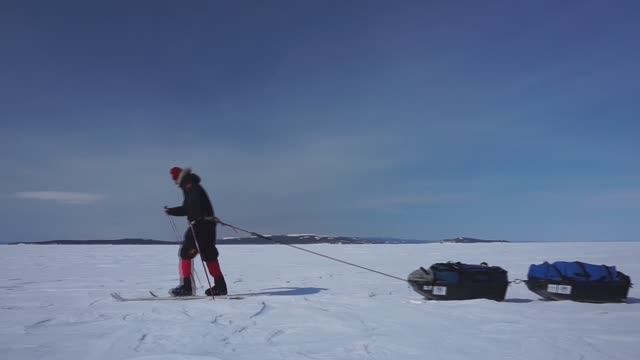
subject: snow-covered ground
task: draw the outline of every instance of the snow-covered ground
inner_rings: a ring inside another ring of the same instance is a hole
[[[640,349],[640,290],[632,288],[628,304],[593,304],[541,301],[522,284],[510,286],[505,303],[486,300],[435,302],[424,301],[403,282],[277,245],[253,246],[220,246],[222,266],[232,293],[263,292],[267,294],[238,300],[209,300],[118,303],[108,295],[115,290],[124,295],[146,295],[147,290],[164,293],[177,283],[177,246],[0,246],[0,358],[5,359],[339,359],[609,359],[638,359]],[[345,245],[314,245],[307,248],[403,277],[419,266],[450,260],[477,263],[484,261],[507,268],[510,279],[525,278],[529,264],[545,261],[572,260],[616,265],[633,279],[640,282],[640,243],[512,243],[503,244]],[[206,281],[197,262],[201,282]]]

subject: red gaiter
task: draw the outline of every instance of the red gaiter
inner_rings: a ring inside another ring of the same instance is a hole
[[[207,267],[210,273],[214,278],[214,280],[222,279],[223,277],[219,263],[217,260],[215,260],[207,262]]]
[[[180,260],[179,267],[179,269],[180,275],[182,279],[187,278],[191,278],[192,268],[192,261],[190,260]]]

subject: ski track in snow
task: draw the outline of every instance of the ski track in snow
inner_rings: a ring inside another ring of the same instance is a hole
[[[262,305],[259,311],[250,316],[249,318],[253,318],[261,315],[267,308],[267,306],[265,302],[264,301],[260,304]]]
[[[593,304],[541,301],[522,284],[510,286],[505,302],[482,300],[441,302],[425,301],[404,283],[279,246],[221,246],[221,263],[232,293],[253,293],[241,300],[212,300],[130,302],[124,303],[113,300],[109,294],[115,290],[125,296],[146,296],[149,289],[161,295],[177,283],[175,246],[0,246],[0,351],[4,359],[140,359],[144,360],[257,359],[471,359],[635,359],[640,348],[640,292],[632,287],[628,304]],[[528,243],[521,244],[333,245],[312,245],[310,249],[403,277],[418,267],[449,260],[477,263],[485,261],[508,269],[510,279],[525,278],[529,264],[559,260],[576,260],[614,265],[640,282],[640,243]]]

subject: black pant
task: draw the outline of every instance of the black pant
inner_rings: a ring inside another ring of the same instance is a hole
[[[187,229],[184,235],[184,239],[179,251],[179,255],[181,259],[188,260],[193,259],[198,253],[198,249],[196,246],[196,240],[201,253],[201,257],[205,262],[218,259],[219,254],[215,245],[216,243],[216,224],[211,222],[198,222]],[[195,231],[195,240],[192,231],[192,227]]]

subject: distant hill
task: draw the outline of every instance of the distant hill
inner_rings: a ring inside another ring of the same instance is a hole
[[[510,241],[504,240],[486,240],[473,238],[463,237],[457,237],[459,238],[441,240],[440,243],[507,243]]]
[[[318,244],[322,243],[335,244],[409,244],[430,243],[434,241],[420,240],[409,240],[393,238],[381,238],[359,237],[337,236],[326,236],[310,234],[295,234],[293,235],[274,235],[268,236],[275,242],[289,244]],[[269,244],[269,241],[258,237],[244,237],[240,238],[230,238],[220,239],[216,242],[220,244]]]
[[[437,243],[475,243],[498,242],[509,242],[504,240],[486,240],[462,237],[453,239],[447,239],[438,241],[422,240],[415,240],[392,238],[362,237],[334,236],[326,236],[310,234],[293,234],[289,235],[274,235],[268,236],[274,241],[270,241],[256,237],[225,238],[217,240],[217,244],[224,245],[268,245],[277,243],[302,245],[307,244],[414,244]],[[9,243],[10,245],[23,244],[52,245],[175,245],[181,243],[174,241],[166,241],[136,238],[125,238],[127,239],[105,240],[55,240],[36,242],[17,242]]]

